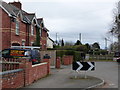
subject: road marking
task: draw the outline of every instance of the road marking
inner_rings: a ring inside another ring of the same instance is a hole
[[[112,86],[114,85],[116,85],[112,83],[108,85]]]

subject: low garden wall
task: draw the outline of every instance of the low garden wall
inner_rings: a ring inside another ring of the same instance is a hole
[[[28,62],[30,61],[26,59],[20,59],[19,62],[20,60],[19,64],[19,68],[18,69],[8,70],[0,72],[0,83],[2,86],[0,87],[5,88],[19,88],[24,86],[29,85],[35,81],[48,75],[50,71],[50,66],[49,66],[50,64],[46,61],[43,62],[38,64],[32,65],[32,62]],[[15,61],[14,63],[7,63],[10,65],[4,65],[2,62],[1,65],[3,64],[4,68],[5,66],[9,67],[7,66],[11,67],[11,65],[14,66],[13,64],[15,64]],[[17,66],[18,68],[18,63]],[[10,62],[10,60],[8,61]]]
[[[6,71],[1,73],[0,74],[0,82],[1,80],[0,84],[2,85],[2,88],[19,88],[24,86],[24,70],[22,69],[17,69],[15,70]]]

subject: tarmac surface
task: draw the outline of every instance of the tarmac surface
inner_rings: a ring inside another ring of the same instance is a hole
[[[61,68],[59,69],[52,68],[51,71],[50,75],[49,75],[46,77],[34,82],[34,83],[30,85],[23,88],[22,89],[38,88],[80,88],[82,89],[93,88],[97,86],[105,84],[104,83],[104,81],[96,77],[86,75],[86,72],[84,71],[78,73],[78,72],[72,70],[72,66],[70,65],[66,66],[61,66]]]

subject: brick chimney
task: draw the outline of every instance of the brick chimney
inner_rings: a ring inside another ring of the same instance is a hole
[[[22,9],[22,5],[21,2],[17,1],[19,2],[14,2],[16,1],[12,2],[9,2],[9,4],[11,4],[20,9]]]

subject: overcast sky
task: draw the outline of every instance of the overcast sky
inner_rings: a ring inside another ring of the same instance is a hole
[[[82,35],[82,42],[83,44],[87,43],[91,44],[95,42],[99,42],[99,43],[103,49],[105,47],[105,43],[104,38],[110,27],[111,23],[113,19],[113,10],[115,7],[118,0],[18,0],[21,1],[23,6],[22,5],[23,10],[24,10],[31,13],[36,13],[37,18],[39,18],[43,17],[44,19],[44,23],[45,25],[49,30],[50,37],[54,40],[56,40],[56,33],[58,33],[58,40],[63,38],[65,42],[66,41],[69,41],[76,42],[77,39],[79,39],[79,33],[83,34]],[[5,0],[4,1],[8,2],[15,1],[19,1],[17,0]],[[107,42],[110,43],[112,42]]]

